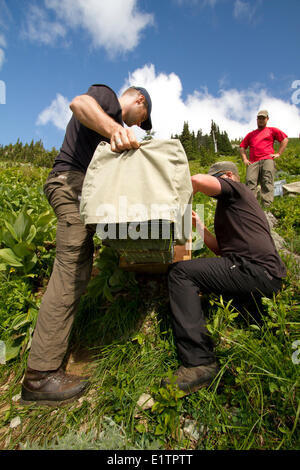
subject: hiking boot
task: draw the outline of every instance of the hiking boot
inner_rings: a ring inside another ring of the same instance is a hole
[[[22,385],[21,398],[21,404],[30,404],[34,402],[38,404],[53,405],[53,406],[71,402],[83,394],[84,391],[89,384],[86,377],[80,377],[73,375],[68,375],[60,368],[54,371],[39,371],[28,368],[27,369]]]
[[[188,367],[180,366],[178,370],[174,373],[175,379],[174,385],[178,386],[180,390],[188,393],[186,394],[192,393],[203,387],[209,386],[217,375],[219,370],[219,368],[216,362],[214,362],[208,365],[201,365],[194,367]],[[163,379],[161,385],[165,387],[167,385],[171,383],[170,379],[166,378],[168,379]]]

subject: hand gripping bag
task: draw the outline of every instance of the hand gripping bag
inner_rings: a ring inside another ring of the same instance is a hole
[[[178,139],[163,140],[151,139],[142,142],[139,149],[126,151],[120,154],[111,151],[109,143],[101,142],[98,146],[88,167],[83,186],[80,207],[81,218],[85,225],[97,225],[97,235],[102,239],[104,244],[109,245],[116,249],[131,262],[171,262],[175,245],[183,245],[189,240],[192,228],[191,217],[193,193],[188,161],[182,145]]]

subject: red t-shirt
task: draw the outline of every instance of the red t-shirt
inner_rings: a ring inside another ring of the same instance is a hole
[[[271,159],[270,155],[274,153],[274,140],[280,142],[286,138],[288,138],[286,134],[278,129],[273,127],[266,127],[263,129],[257,129],[247,134],[241,143],[240,147],[246,148],[250,147],[249,161],[253,163],[260,160],[267,159]]]

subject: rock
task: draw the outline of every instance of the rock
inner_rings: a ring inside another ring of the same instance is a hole
[[[187,419],[184,421],[183,432],[184,434],[191,439],[198,441],[200,436],[200,433],[203,432],[203,425],[198,425],[196,421]]]
[[[142,394],[139,399],[137,403],[137,405],[143,409],[143,410],[147,409],[152,408],[153,404],[154,406],[154,401],[150,394]]]
[[[277,233],[273,230],[271,230],[271,235],[273,239],[275,246],[277,250],[277,251],[282,250],[285,248],[285,240]]]
[[[11,422],[10,423],[10,428],[13,428],[11,429],[15,428],[21,424],[21,420],[19,416],[18,416],[14,418],[13,418]]]
[[[285,248],[285,240],[277,233],[273,230],[274,228],[277,224],[277,220],[275,216],[270,212],[265,212],[266,217],[270,228],[272,238],[273,238],[277,251],[282,250]]]
[[[275,216],[270,212],[265,212],[265,215],[269,224],[271,231],[277,224],[277,220]]]
[[[152,408],[152,407],[154,404],[155,403],[151,395],[145,393],[141,395],[137,403],[137,407],[136,412],[138,413],[140,409],[145,410]]]
[[[12,401],[17,402],[19,401],[21,397],[21,393],[18,394],[12,397]]]

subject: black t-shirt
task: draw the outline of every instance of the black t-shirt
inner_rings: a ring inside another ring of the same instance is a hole
[[[265,215],[252,192],[242,183],[233,181],[229,179],[218,178],[221,184],[221,194],[215,198],[218,200],[215,215],[215,233],[222,256],[227,256],[232,254],[241,256],[257,264],[262,266],[274,277],[281,278],[286,276],[286,269],[277,251],[272,237],[270,231],[269,225]]]
[[[56,158],[54,163],[53,170],[58,171],[77,170],[85,173],[95,151],[100,141],[104,141],[109,142],[109,139],[88,128],[79,122],[77,118],[73,115],[67,126],[64,140],[59,154]],[[123,126],[122,115],[122,110],[115,92],[106,85],[91,85],[86,94],[94,98],[104,111],[119,124]]]

